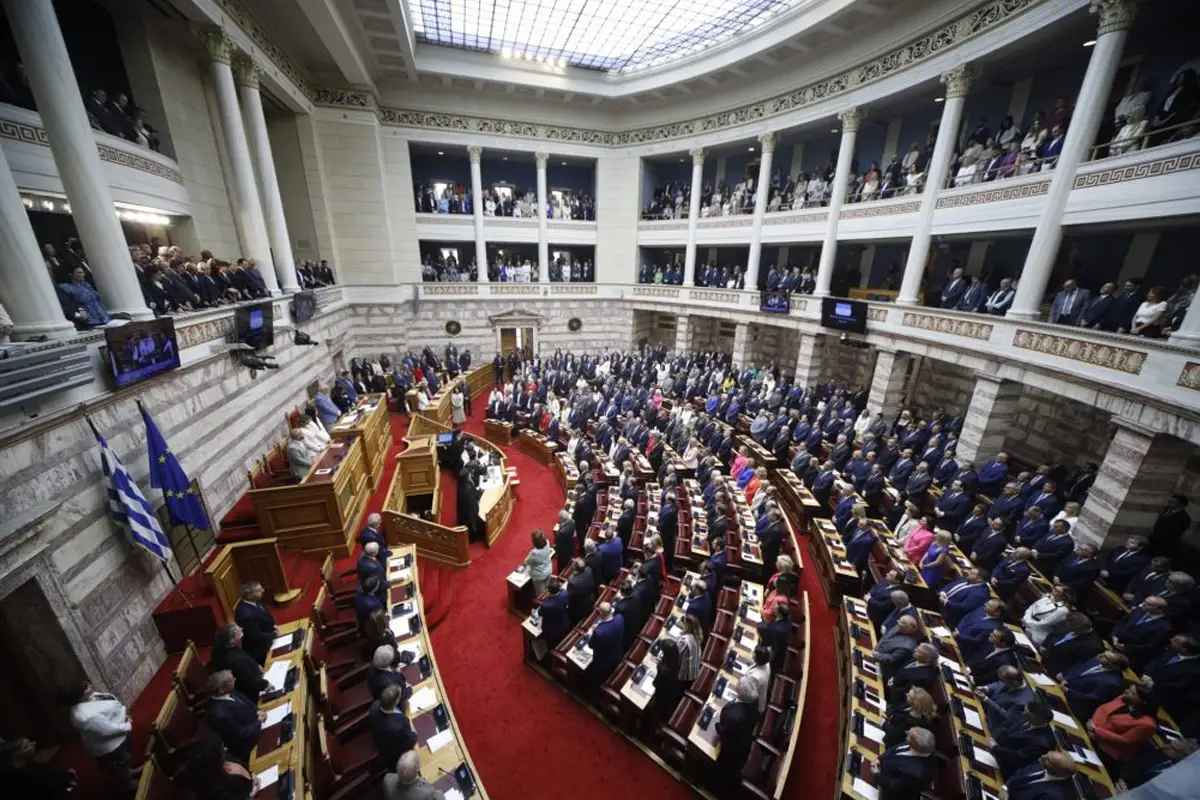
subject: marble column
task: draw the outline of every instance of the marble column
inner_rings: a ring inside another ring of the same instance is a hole
[[[823,334],[813,335],[802,334],[800,337],[794,373],[794,379],[797,384],[807,388],[814,386],[818,383],[825,349],[826,338]]]
[[[1129,535],[1147,533],[1169,496],[1175,491],[1179,479],[1194,448],[1188,442],[1155,432],[1136,423],[1119,417],[1113,417],[1116,430],[1103,459],[1074,531],[1077,540],[1107,547]]]
[[[549,282],[549,264],[547,227],[548,221],[547,214],[548,202],[547,179],[547,164],[549,156],[546,152],[537,152],[535,156],[536,160],[536,179],[538,211],[538,280],[543,283]]]
[[[482,148],[477,146],[469,146],[468,150],[470,165],[472,204],[474,223],[475,244],[479,283],[488,283],[488,262],[486,244],[484,232],[484,205],[485,201],[481,171],[481,162]]]
[[[826,229],[821,251],[814,295],[819,296],[828,296],[830,292],[837,247],[837,233],[840,214],[847,192],[851,163],[854,158],[857,131],[865,113],[855,106],[840,113],[839,118],[842,125],[842,133],[833,183],[830,190],[830,199]]]
[[[1016,382],[999,379],[992,375],[977,374],[975,386],[963,420],[963,425],[956,450],[960,462],[973,461],[978,465],[993,457],[1004,449],[1005,439],[1015,419],[1018,405],[1022,392],[1022,385]]]
[[[899,413],[904,399],[904,392],[911,358],[910,354],[880,349],[878,351],[868,397],[868,406],[873,414],[882,412],[885,420],[891,423]]]
[[[686,315],[676,315],[676,322],[674,350],[679,353],[688,353],[691,349],[691,334],[690,317]]]
[[[117,217],[111,191],[98,154],[96,136],[91,129],[52,0],[3,0],[3,6],[34,95],[58,173],[72,209],[72,215],[103,301],[109,313],[127,313],[134,319],[151,319],[154,315],[145,304],[121,226]],[[7,310],[16,318],[20,311],[10,305]]]
[[[900,292],[895,302],[902,305],[917,305],[929,253],[932,225],[938,194],[945,184],[954,153],[972,72],[969,66],[964,65],[940,76],[945,88],[945,99],[932,157],[926,173],[926,180],[916,224],[908,252]]]
[[[267,234],[279,287],[286,293],[294,293],[300,289],[284,214],[274,161],[267,132],[259,84],[260,70],[249,56],[241,55],[235,59],[235,76],[237,80],[246,130],[257,175]],[[275,294],[274,288],[268,280],[268,287]]]
[[[1040,319],[1041,306],[1063,238],[1063,215],[1080,164],[1088,155],[1096,137],[1122,56],[1124,46],[1135,15],[1136,0],[1093,0],[1089,10],[1098,17],[1097,35],[1059,158],[1055,164],[1050,184],[1012,305],[1006,316],[1020,320]]]
[[[693,164],[689,207],[687,243],[685,253],[685,265],[683,285],[689,287],[695,284],[697,231],[702,191],[702,173],[705,154],[703,148],[695,148],[690,151]]]
[[[233,182],[232,186],[227,187],[236,230],[243,257],[254,259],[261,267],[260,271],[265,281],[276,284],[274,294],[279,290],[274,279],[274,266],[270,251],[245,128],[238,100],[232,65],[235,48],[234,42],[219,29],[203,32],[203,39],[210,57],[210,66],[223,136]]]
[[[70,338],[76,334],[75,324],[65,319],[50,274],[47,270],[17,186],[4,154],[0,149],[0,298],[12,321],[11,336],[15,341]]]
[[[741,322],[736,323],[735,334],[732,353],[732,361],[739,369],[743,370],[749,365],[748,360],[750,357],[750,341],[751,335],[750,324]]]
[[[763,220],[766,211],[775,142],[775,133],[766,133],[759,136],[761,148],[761,158],[756,186],[755,203],[750,246],[745,277],[745,288],[752,291],[757,290],[761,255],[761,239]]]

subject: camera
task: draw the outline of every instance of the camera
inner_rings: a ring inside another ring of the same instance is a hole
[[[319,341],[313,339],[306,333],[297,329],[294,334],[294,344],[298,346],[315,346],[319,345]]]
[[[258,370],[279,369],[279,364],[274,363],[274,358],[270,356],[262,356],[252,352],[241,352],[239,355],[239,360],[242,365],[249,368],[251,372],[251,379],[256,378]]]

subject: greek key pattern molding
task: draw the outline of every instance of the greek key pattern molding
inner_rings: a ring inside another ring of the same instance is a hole
[[[693,300],[709,302],[732,304],[736,305],[739,301],[739,295],[734,292],[696,289],[691,291],[691,296]]]
[[[895,203],[888,205],[868,205],[842,210],[839,215],[839,219],[867,218],[902,214],[915,213],[920,210],[920,201],[912,202]]]
[[[552,295],[593,295],[598,294],[598,287],[594,284],[569,284],[552,284],[550,288]]]
[[[673,298],[678,299],[680,295],[680,291],[678,288],[657,286],[637,286],[633,288],[633,296]]]
[[[1013,343],[1016,347],[1085,363],[1135,375],[1140,374],[1146,358],[1146,353],[1106,344],[1096,343],[1064,336],[1022,329],[1018,329],[1014,337]]]
[[[1177,385],[1189,389],[1200,391],[1200,363],[1188,361],[1185,365],[1177,381]]]
[[[441,214],[420,212],[415,215],[418,222],[430,222],[432,223],[465,226],[473,226],[473,216],[454,214]]]
[[[427,295],[434,296],[473,295],[478,294],[478,288],[476,284],[468,283],[453,283],[449,284],[427,284],[422,287],[422,292]]]
[[[752,226],[753,220],[752,216],[747,214],[743,214],[725,218],[718,217],[701,218],[697,221],[699,226],[711,229],[721,229],[747,227]]]
[[[430,113],[409,109],[379,107],[371,93],[339,90],[313,90],[305,79],[292,76],[297,67],[268,39],[260,26],[254,24],[237,0],[217,1],[280,69],[302,87],[315,104],[363,110],[376,109],[382,124],[425,129],[453,130],[487,135],[619,147],[672,140],[739,127],[804,108],[881,80],[981,35],[1048,0],[991,0],[951,20],[932,31],[919,36],[866,63],[785,94],[696,119],[624,131],[601,131],[445,113]]]
[[[800,224],[826,221],[828,217],[828,209],[823,209],[819,211],[804,213],[780,213],[764,215],[764,224],[769,225],[783,225]]]
[[[956,319],[912,312],[905,312],[902,318],[903,326],[980,340],[989,340],[994,329],[994,325],[963,319]]]
[[[180,172],[156,161],[130,153],[105,144],[98,143],[97,148],[101,160],[163,178],[182,185],[183,179]],[[0,137],[27,144],[49,147],[49,140],[44,128],[11,121],[0,121]]]
[[[537,295],[541,294],[541,286],[537,284],[522,284],[500,283],[494,283],[490,285],[490,292],[494,295]]]
[[[1167,158],[1152,160],[1136,164],[1090,172],[1077,175],[1073,189],[1091,188],[1195,169],[1200,169],[1200,154],[1191,153]]]
[[[1047,193],[1050,185],[1050,178],[1045,180],[1013,186],[1001,186],[997,188],[987,188],[946,196],[940,196],[936,202],[935,209],[963,207],[995,202],[1041,196]]]

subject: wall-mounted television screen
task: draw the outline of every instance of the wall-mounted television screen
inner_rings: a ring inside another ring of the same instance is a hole
[[[317,309],[316,296],[314,292],[310,291],[303,291],[293,294],[293,312],[294,320],[297,324],[309,321],[315,314]]]
[[[105,335],[108,359],[116,388],[122,388],[181,366],[173,319],[168,316],[148,321],[128,323],[124,325],[105,327]]]
[[[790,294],[785,291],[767,291],[765,290],[760,293],[760,310],[764,312],[773,313],[786,314],[790,313]]]
[[[268,347],[273,344],[273,330],[274,316],[272,303],[268,302],[254,305],[240,306],[235,311],[235,328],[238,341],[249,345],[256,350]]]
[[[842,298],[827,297],[822,300],[821,324],[825,327],[835,329],[845,332],[864,334],[866,330],[868,308],[867,304],[861,301]]]

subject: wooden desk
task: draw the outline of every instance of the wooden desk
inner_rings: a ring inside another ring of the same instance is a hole
[[[496,444],[507,445],[511,444],[513,436],[513,428],[512,424],[505,421],[489,418],[484,420],[484,438]]]
[[[830,606],[841,606],[843,597],[858,595],[861,587],[861,582],[857,570],[847,559],[845,546],[831,519],[813,518],[811,522],[809,548],[816,566],[826,600]]]
[[[520,484],[516,478],[514,469],[509,467],[506,456],[502,450],[488,440],[471,437],[480,450],[494,454],[502,479],[500,483],[485,490],[479,500],[479,517],[484,522],[486,534],[485,544],[489,547],[500,537],[508,523],[512,513],[515,501],[515,487]]]
[[[205,571],[228,621],[233,621],[235,608],[241,597],[241,587],[250,581],[259,581],[276,606],[285,607],[296,601],[302,592],[300,588],[292,589],[288,583],[278,551],[277,539],[269,538],[237,542],[222,546]]]
[[[395,548],[389,562],[389,572],[396,575],[396,569],[408,557],[415,561],[407,570],[407,579],[398,583],[393,581],[392,598],[404,597],[409,583],[416,586],[413,602],[413,611],[420,620],[420,632],[414,635],[396,634],[398,650],[417,649],[420,656],[428,656],[432,668],[429,675],[423,677],[413,664],[406,671],[406,677],[417,678],[409,681],[414,693],[410,698],[407,712],[419,739],[418,747],[421,763],[421,775],[427,782],[434,783],[444,780],[445,773],[452,773],[464,763],[472,774],[477,786],[476,798],[487,800],[488,796],[468,751],[440,676],[425,619],[422,596],[419,585],[415,563],[416,549],[411,544]],[[445,731],[437,732],[431,711],[439,704],[444,707],[449,724]],[[444,734],[449,731],[449,740],[435,752],[430,747],[431,734]],[[433,698],[428,707],[419,701],[423,698]],[[404,630],[393,617],[393,633],[398,628]]]
[[[331,437],[342,440],[356,437],[361,441],[370,479],[371,489],[377,488],[381,480],[393,442],[392,432],[388,417],[387,394],[370,394],[360,396],[356,407],[338,419],[329,430]]]
[[[529,429],[520,430],[518,437],[521,450],[545,466],[551,466],[555,460],[555,454],[559,449],[557,443],[551,442],[539,433]]]
[[[621,686],[620,695],[630,702],[639,711],[643,711],[649,703],[653,695],[652,689],[654,677],[657,673],[657,660],[648,647],[642,661],[633,666],[645,665],[648,671],[641,684],[634,683],[632,676]],[[669,614],[665,619],[654,641],[658,642],[666,638],[676,638],[682,630],[684,612],[677,603],[673,603]],[[683,587],[700,578],[698,573],[689,571],[684,576]]]
[[[297,483],[250,490],[263,538],[277,537],[281,546],[306,553],[333,553],[336,558],[348,557],[352,551],[361,516],[370,495],[370,479],[361,436],[333,441],[322,453],[303,480]]]
[[[314,633],[310,620],[306,619],[280,626],[279,638],[302,632],[304,644],[300,647],[286,647],[270,653],[265,667],[268,671],[278,664],[284,665],[289,671],[295,670],[297,681],[291,691],[280,697],[259,701],[259,710],[269,712],[290,705],[293,722],[293,736],[288,742],[280,742],[280,724],[264,728],[251,756],[250,771],[254,776],[272,767],[277,767],[281,774],[288,771],[292,772],[297,799],[303,795],[302,785],[306,769],[310,723],[315,717],[313,700],[309,693],[308,677],[303,662],[305,653],[311,653]]]

